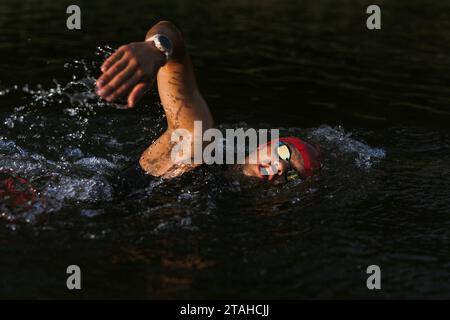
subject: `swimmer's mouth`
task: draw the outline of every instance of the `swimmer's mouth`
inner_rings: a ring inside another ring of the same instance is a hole
[[[271,167],[270,166],[268,167],[263,165],[259,165],[259,171],[258,169],[259,176],[261,179],[270,181],[274,178],[274,174]]]

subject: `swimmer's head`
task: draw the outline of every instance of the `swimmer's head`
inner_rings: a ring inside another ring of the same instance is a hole
[[[17,213],[25,210],[25,211],[30,209],[34,203],[39,200],[38,195],[37,197],[36,192],[29,182],[25,179],[17,176],[11,171],[0,171],[0,209],[5,209],[11,212]]]
[[[263,180],[278,182],[294,179],[299,176],[304,178],[315,174],[321,167],[321,158],[320,151],[314,146],[296,137],[285,137],[278,140],[273,140],[266,144],[261,145],[247,157],[243,171],[245,175],[256,177]],[[251,159],[255,160],[257,161],[249,161]]]

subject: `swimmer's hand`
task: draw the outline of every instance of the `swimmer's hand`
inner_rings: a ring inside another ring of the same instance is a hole
[[[133,107],[140,98],[149,90],[160,67],[164,65],[166,61],[164,54],[154,47],[153,43],[149,42],[134,42],[121,47],[110,56],[105,61],[101,67],[102,74],[97,81],[97,94],[109,102],[111,102],[128,94],[128,106]]]

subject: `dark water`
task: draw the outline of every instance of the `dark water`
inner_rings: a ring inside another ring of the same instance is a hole
[[[0,297],[7,298],[232,298],[450,298],[450,202],[449,198],[450,148],[449,122],[450,82],[450,3],[439,1],[378,1],[382,8],[382,31],[370,32],[365,28],[366,1],[195,1],[29,1],[2,0],[0,8],[0,170],[11,169],[30,180],[47,200],[24,213],[3,213],[0,222]],[[307,181],[296,181],[273,187],[228,183],[213,172],[162,182],[158,180],[126,201],[114,200],[109,179],[125,164],[134,159],[164,128],[164,120],[155,93],[145,99],[136,110],[124,111],[98,100],[93,93],[93,79],[98,76],[98,66],[111,48],[142,39],[149,27],[160,19],[171,19],[182,29],[195,65],[199,85],[218,123],[225,127],[281,127],[284,133],[297,134],[319,143],[325,151],[325,167],[319,176]],[[66,6],[76,3],[82,8],[82,31],[70,31],[65,28]],[[66,290],[66,266],[77,263],[82,269],[82,291],[73,292]],[[375,292],[366,289],[366,266],[378,264],[382,271],[382,291]]]

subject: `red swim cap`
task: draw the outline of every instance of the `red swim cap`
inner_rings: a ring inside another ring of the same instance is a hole
[[[36,192],[29,182],[21,177],[15,176],[8,172],[0,172],[0,204],[6,205],[10,210],[29,210],[37,199]]]
[[[278,139],[280,140],[278,141],[288,143],[296,148],[302,156],[304,168],[304,172],[303,172],[305,176],[312,176],[316,170],[321,169],[321,164],[320,160],[321,156],[320,152],[318,148],[307,143],[299,138],[295,137],[286,137]]]

